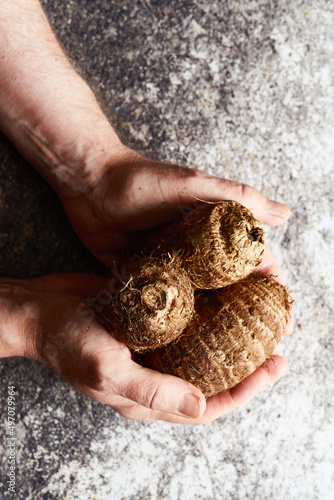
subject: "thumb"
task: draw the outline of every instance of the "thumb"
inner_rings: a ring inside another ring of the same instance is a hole
[[[234,200],[251,210],[256,219],[265,224],[277,225],[287,220],[290,214],[290,208],[285,204],[271,200],[256,189],[246,184],[216,177],[199,170],[184,167],[177,165],[168,165],[142,159],[142,162],[136,163],[137,167],[132,175],[131,182],[125,185],[130,188],[132,195],[131,200],[135,199],[133,195],[140,192],[141,199],[135,203],[135,211],[128,226],[123,226],[123,230],[138,230],[147,229],[168,222],[193,209],[202,201],[211,201]]]
[[[149,409],[169,413],[180,416],[195,418],[202,416],[206,408],[206,401],[202,392],[191,384],[177,377],[170,375],[163,374],[158,372],[141,366],[132,360],[128,359],[125,367],[117,371],[117,380],[113,377],[112,386],[113,393],[133,401]]]
[[[256,189],[246,184],[224,179],[217,178],[200,171],[194,170],[193,176],[189,176],[182,181],[183,186],[182,201],[194,205],[194,197],[207,201],[230,200],[236,201],[251,210],[256,219],[265,224],[276,225],[281,223],[288,219],[290,213],[290,209],[288,205],[270,199]]]

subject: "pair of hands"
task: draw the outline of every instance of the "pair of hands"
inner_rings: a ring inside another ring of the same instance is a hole
[[[94,276],[77,274],[48,275],[30,280],[0,280],[0,313],[2,317],[0,355],[27,356],[48,364],[78,390],[101,402],[109,405],[126,418],[149,421],[158,419],[176,423],[206,423],[243,404],[263,387],[288,372],[287,363],[277,350],[269,361],[236,387],[205,400],[203,394],[192,385],[176,377],[159,373],[140,366],[127,348],[112,337],[95,318],[87,300],[99,294],[105,287],[105,279]],[[194,206],[196,198],[212,201],[217,200],[232,199],[248,207],[261,223],[276,225],[285,221],[290,214],[287,206],[270,200],[249,186],[213,177],[199,171],[175,165],[167,165],[146,159],[120,143],[113,149],[112,160],[105,165],[83,193],[61,196],[63,206],[74,229],[83,243],[106,267],[112,269],[131,239],[132,232],[157,226],[179,217],[182,209]],[[273,254],[266,248],[263,261],[258,270],[267,274],[277,276],[277,280],[284,284],[282,273]],[[292,314],[285,333],[290,334],[293,328]]]

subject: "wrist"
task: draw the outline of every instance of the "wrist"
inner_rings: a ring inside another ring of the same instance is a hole
[[[84,193],[90,185],[95,183],[101,169],[107,164],[113,161],[113,157],[119,154],[123,146],[116,133],[98,105],[91,91],[81,79],[77,83],[80,89],[70,91],[74,94],[81,94],[81,100],[85,103],[79,107],[74,105],[68,106],[68,112],[64,113],[67,103],[71,99],[71,95],[59,97],[50,107],[47,96],[40,96],[33,107],[26,109],[23,104],[19,109],[0,109],[0,127],[26,159],[55,190],[62,197],[73,197]]]
[[[8,357],[19,356],[37,359],[37,352],[36,343],[38,332],[38,321],[39,313],[33,301],[29,301],[25,295],[24,290],[20,286],[16,284],[16,280],[7,280],[1,279],[0,284],[0,357]]]
[[[119,155],[123,145],[103,114],[98,117],[88,109],[81,114],[73,110],[74,117],[66,123],[62,123],[58,128],[52,126],[52,120],[44,127],[37,126],[31,127],[24,122],[19,123],[16,129],[20,128],[22,140],[17,149],[25,148],[24,155],[30,163],[52,187],[62,199],[73,198],[85,194],[98,180],[105,165],[112,163],[114,157]]]
[[[89,152],[87,149],[87,155],[76,165],[70,171],[66,169],[59,170],[59,178],[57,175],[57,186],[53,185],[62,202],[64,203],[73,201],[77,202],[80,198],[90,203],[92,202],[97,205],[101,202],[103,206],[103,198],[110,193],[110,189],[114,187],[117,189],[110,177],[113,169],[117,167],[121,170],[123,166],[130,164],[140,156],[137,152],[126,146],[120,141],[112,143],[107,140],[105,146],[100,145],[100,151],[97,152],[98,149],[95,144]],[[109,179],[108,183],[105,178]]]

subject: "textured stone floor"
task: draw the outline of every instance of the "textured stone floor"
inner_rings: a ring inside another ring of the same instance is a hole
[[[42,0],[54,28],[77,68],[95,87],[124,142],[149,157],[196,167],[213,174],[250,183],[271,197],[291,204],[292,216],[283,227],[267,229],[267,238],[286,274],[295,303],[297,325],[293,336],[283,342],[282,349],[290,364],[291,374],[264,390],[243,407],[204,427],[178,426],[159,422],[151,424],[127,421],[108,408],[76,392],[47,367],[25,359],[0,360],[1,407],[5,407],[7,385],[14,384],[18,389],[18,463],[17,490],[19,499],[198,500],[225,499],[328,500],[334,497],[334,411],[333,407],[334,345],[334,191],[334,3],[324,0],[239,1],[213,0],[108,0]],[[102,272],[101,266],[85,251],[70,227],[54,194],[4,137],[0,135],[0,276],[29,277],[60,271]],[[5,446],[5,420],[1,418],[1,496],[5,498],[7,450]]]

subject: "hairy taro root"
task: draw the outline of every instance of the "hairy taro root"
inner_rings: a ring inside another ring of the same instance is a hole
[[[257,369],[272,353],[280,340],[287,322],[291,305],[290,298],[286,288],[275,281],[260,275],[254,274],[239,282],[221,290],[201,292],[195,306],[196,313],[193,320],[178,339],[161,349],[156,350],[147,355],[144,362],[145,366],[183,378],[196,386],[208,397],[233,387]]]
[[[182,269],[178,258],[170,256],[163,260],[152,258],[142,259],[129,266],[127,270],[127,279],[113,299],[99,314],[99,319],[116,339],[124,343],[131,349],[137,352],[142,352],[162,346],[176,339],[182,332],[192,317],[194,309],[194,292],[187,273]]]
[[[264,231],[260,222],[256,220],[248,209],[233,201],[222,201],[215,203],[206,203],[189,213],[184,219],[155,230],[143,232],[137,239],[137,251],[131,256],[127,255],[126,276],[111,302],[97,316],[115,338],[124,343],[133,351],[144,354],[144,365],[162,372],[180,377],[192,383],[208,397],[233,387],[253,372],[270,357],[281,338],[288,319],[291,303],[287,289],[276,281],[252,272],[261,263],[264,250]]]
[[[187,271],[194,288],[201,289],[214,289],[224,287],[240,280],[251,273],[262,261],[264,249],[264,231],[261,223],[255,219],[250,210],[235,201],[222,201],[214,203],[205,203],[187,214],[185,218],[163,227],[161,229],[148,232],[139,240],[138,245],[142,254],[157,257],[169,252],[178,254],[183,268]]]

